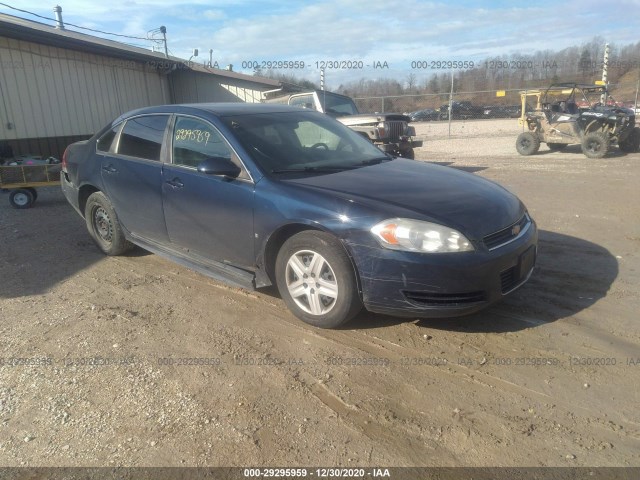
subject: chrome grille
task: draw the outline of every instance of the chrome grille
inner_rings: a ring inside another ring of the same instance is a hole
[[[531,221],[527,213],[520,220],[505,228],[484,237],[483,241],[489,250],[492,250],[508,243],[514,240],[524,233],[528,228],[531,222]]]

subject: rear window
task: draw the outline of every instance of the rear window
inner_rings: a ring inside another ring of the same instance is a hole
[[[167,115],[148,115],[130,119],[126,121],[121,134],[118,149],[119,154],[131,156],[150,160],[159,161],[161,148],[166,126],[169,116]]]

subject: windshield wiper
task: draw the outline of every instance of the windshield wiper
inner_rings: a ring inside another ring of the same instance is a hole
[[[379,157],[367,160],[361,162],[361,165],[373,165],[381,163],[385,161],[389,161],[393,160],[393,157],[387,156],[383,157]]]
[[[281,169],[275,169],[271,170],[271,174],[292,173],[318,172],[334,172],[353,169],[358,167],[354,166],[318,167],[310,167],[299,168]]]

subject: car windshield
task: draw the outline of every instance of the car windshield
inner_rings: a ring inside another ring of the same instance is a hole
[[[318,94],[319,99],[323,107],[325,113],[336,116],[352,115],[356,115],[359,113],[355,104],[351,98],[323,91],[319,91]]]
[[[356,168],[392,159],[360,135],[327,116],[318,112],[297,111],[223,117],[224,121],[244,148],[265,173],[270,174],[331,172]]]

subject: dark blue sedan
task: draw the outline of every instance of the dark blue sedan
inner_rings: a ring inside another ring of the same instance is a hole
[[[499,300],[529,280],[536,260],[537,230],[522,201],[497,184],[455,169],[385,155],[365,138],[324,114],[288,106],[257,104],[202,104],[149,107],[124,114],[89,140],[68,146],[63,159],[62,189],[69,202],[85,219],[90,234],[103,253],[119,256],[135,244],[222,281],[250,289],[275,285],[291,311],[306,323],[325,328],[340,326],[365,307],[369,311],[407,317],[443,317],[473,313]]]

